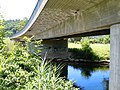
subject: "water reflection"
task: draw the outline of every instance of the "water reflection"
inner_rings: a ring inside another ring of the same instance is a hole
[[[64,68],[62,68],[62,69],[61,73],[62,72],[60,76],[65,77],[69,80],[73,80],[74,82],[74,86],[82,89],[79,90],[110,90],[108,89],[109,79],[109,65],[104,65],[89,63],[88,64],[84,63],[74,63],[58,62],[53,62],[58,66],[59,64],[63,65],[64,63]]]
[[[68,66],[68,74],[67,78],[70,80],[73,80],[75,83],[75,85],[82,88],[82,90],[108,90],[109,74],[109,67],[108,65],[104,65],[100,66],[102,65],[87,64],[69,63]]]

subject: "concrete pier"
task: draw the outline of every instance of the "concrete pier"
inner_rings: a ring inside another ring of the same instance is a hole
[[[110,47],[111,45],[110,50],[110,77],[109,86],[109,90],[120,90],[120,79],[119,81],[120,77],[120,24],[118,24],[111,26],[110,30],[111,28],[110,33],[111,36]]]
[[[47,58],[60,58],[65,59],[69,57],[68,50],[68,40],[66,39],[55,39],[53,40],[43,40],[42,45],[43,43],[42,55],[42,59],[46,54],[47,56]]]

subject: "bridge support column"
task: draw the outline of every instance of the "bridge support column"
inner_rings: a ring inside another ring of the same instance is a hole
[[[120,24],[116,24],[116,25],[111,26],[111,30],[110,33],[111,37],[110,46],[111,44],[110,49],[110,77],[109,86],[109,90],[120,90]]]
[[[69,57],[68,50],[68,40],[60,39],[56,39],[52,40],[43,40],[42,44],[43,44],[42,54],[42,58],[45,57],[46,54],[47,58],[60,58],[65,59]]]

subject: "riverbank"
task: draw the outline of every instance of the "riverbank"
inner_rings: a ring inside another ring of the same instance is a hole
[[[103,60],[109,60],[110,58],[110,44],[90,44],[90,48],[91,47],[94,54],[97,55],[100,61]],[[68,46],[68,47],[71,52],[72,53],[76,55],[78,55],[74,57],[77,57],[79,55],[83,55],[84,54],[80,51],[82,48],[82,47],[80,43],[70,43],[69,41]],[[74,49],[74,50],[73,51],[73,49]]]
[[[97,65],[109,65],[110,61],[111,60],[103,60],[97,61],[99,60],[93,61],[89,60],[77,59],[52,59],[51,61],[59,63],[78,63],[81,64],[79,63],[84,64],[94,65],[92,64]]]

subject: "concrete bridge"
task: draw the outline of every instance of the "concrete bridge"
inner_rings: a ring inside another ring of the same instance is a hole
[[[111,50],[110,61],[111,61],[110,66],[110,79],[109,90],[120,90],[120,63],[120,14],[120,0],[38,0],[38,2],[35,8],[31,17],[26,25],[23,30],[13,35],[12,38],[16,38],[22,40],[23,36],[27,36],[30,37],[34,36],[33,40],[42,39],[43,39],[43,46],[44,44],[43,55],[45,51],[49,51],[49,56],[55,57],[58,56],[63,57],[63,56],[67,57],[67,39],[65,39],[69,37],[82,36],[94,35],[105,34],[109,34],[110,32],[111,39],[111,43],[110,41],[111,46]]]

